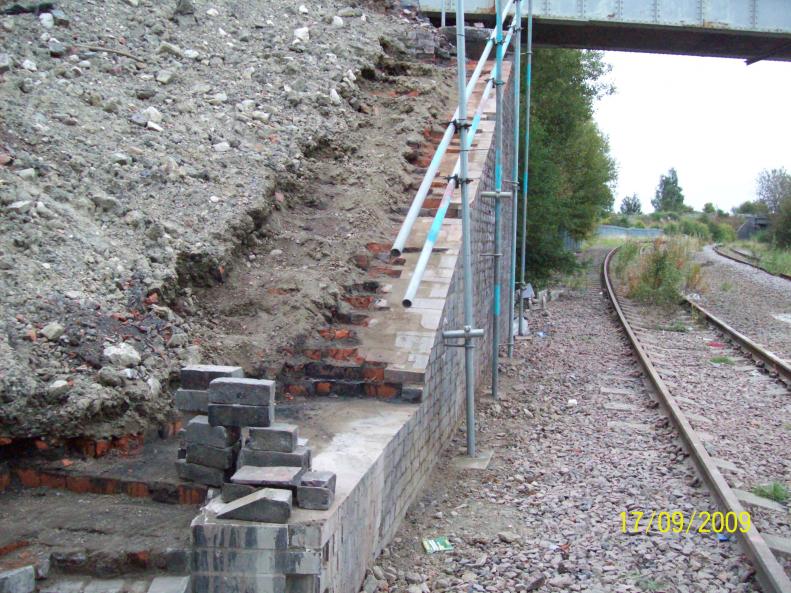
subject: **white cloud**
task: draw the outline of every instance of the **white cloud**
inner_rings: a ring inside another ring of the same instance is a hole
[[[615,208],[626,194],[638,193],[645,211],[651,210],[650,203],[660,176],[671,167],[676,167],[686,203],[699,210],[709,200],[725,210],[755,197],[755,179],[762,169],[782,166],[791,171],[791,63],[763,61],[747,67],[742,60],[613,52],[607,52],[604,59],[613,66],[610,78],[617,92],[598,103],[595,116],[601,130],[609,137],[612,154],[620,166]]]

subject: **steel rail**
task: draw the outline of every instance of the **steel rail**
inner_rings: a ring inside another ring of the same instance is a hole
[[[424,201],[430,190],[434,179],[439,169],[442,159],[450,144],[456,130],[455,122],[459,119],[459,109],[457,108],[454,113],[452,120],[448,125],[427,169],[423,179],[413,200],[391,249],[391,255],[397,257],[401,255],[414,225],[419,215]],[[466,86],[465,96],[470,96],[474,90],[486,62],[495,43],[496,32],[492,31],[477,64]],[[503,18],[510,13],[514,0],[509,0],[503,11]]]
[[[608,252],[603,263],[601,272],[602,280],[609,298],[643,369],[654,387],[659,399],[677,430],[688,451],[699,473],[716,499],[720,507],[727,511],[737,514],[744,512],[744,508],[724,478],[691,425],[650,360],[631,327],[621,307],[610,279],[609,268],[612,257],[618,248]],[[758,580],[766,593],[791,593],[791,582],[764,539],[752,523],[746,534],[739,534],[743,549],[755,567]]]
[[[788,363],[739,332],[724,321],[713,314],[687,297],[685,297],[686,304],[699,314],[726,334],[740,346],[762,362],[763,362],[766,368],[774,370],[777,374],[783,377],[785,381],[791,384],[791,364]]]
[[[767,270],[761,266],[751,262],[746,259],[742,259],[729,254],[723,251],[719,246],[715,245],[713,249],[719,255],[733,261],[747,265],[764,272],[770,275],[782,278],[791,281],[791,275],[783,273],[779,273],[775,274]]]

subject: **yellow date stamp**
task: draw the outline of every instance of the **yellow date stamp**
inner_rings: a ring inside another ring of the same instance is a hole
[[[619,513],[622,533],[636,534],[641,533],[649,534],[652,530],[661,533],[687,534],[691,532],[722,534],[745,533],[751,529],[751,517],[749,512],[744,511],[737,514],[732,512],[722,512],[694,511],[690,514],[679,511],[654,511],[650,513],[634,510]]]

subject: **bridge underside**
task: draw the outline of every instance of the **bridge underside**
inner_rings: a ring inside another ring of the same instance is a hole
[[[788,36],[741,32],[725,32],[720,30],[692,29],[673,27],[637,27],[633,25],[593,22],[580,23],[545,20],[535,20],[534,41],[538,46],[630,51],[744,59],[751,63],[762,60],[774,60],[791,61],[791,40]]]
[[[698,0],[602,0],[534,0],[534,42],[538,46],[645,52],[744,59],[750,63],[761,60],[791,61],[791,2],[787,0],[711,0],[705,3]],[[482,22],[490,26],[494,24],[494,0],[465,0],[467,23]],[[420,0],[421,10],[438,23],[444,1],[447,24],[455,24],[455,0]],[[527,14],[527,0],[522,1],[523,16]]]

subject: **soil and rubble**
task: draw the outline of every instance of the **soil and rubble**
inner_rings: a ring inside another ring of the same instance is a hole
[[[428,132],[441,125],[454,90],[447,45],[425,21],[389,2],[176,0],[139,0],[0,3],[0,324],[0,438],[131,434],[166,420],[173,410],[169,387],[181,365],[200,361],[241,364],[249,375],[260,376],[279,368],[286,348],[322,323],[341,303],[342,291],[359,273],[349,261],[369,241],[382,241],[393,213],[415,182],[415,160]],[[39,11],[18,10],[39,4],[54,5]]]

